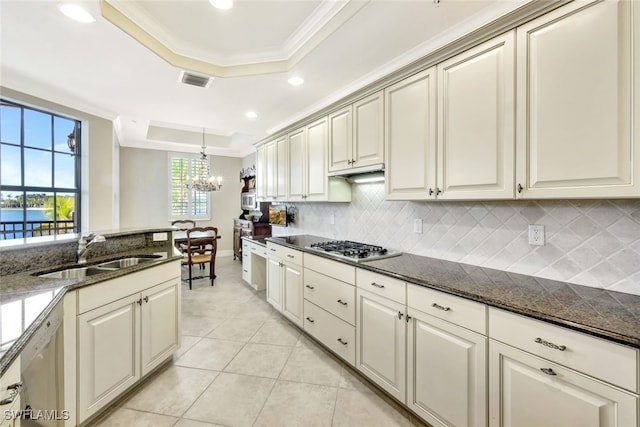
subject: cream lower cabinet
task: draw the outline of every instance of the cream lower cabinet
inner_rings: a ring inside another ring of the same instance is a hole
[[[19,356],[9,367],[0,378],[0,400],[7,399],[5,404],[0,407],[1,414],[0,419],[0,427],[21,427],[21,419],[18,412],[21,410],[21,397],[20,393],[21,389],[21,367]]]
[[[638,135],[632,131],[640,124],[637,108],[640,100],[637,80],[640,57],[640,4],[635,1],[575,1],[523,25],[517,29],[517,198],[596,198],[640,197],[640,155]]]
[[[285,316],[297,325],[303,327],[303,285],[302,252],[298,251],[279,245],[267,242],[267,301]]]
[[[111,402],[145,375],[169,358],[180,345],[180,281],[179,276],[113,301],[113,295],[130,292],[127,288],[145,287],[144,283],[152,283],[169,274],[179,273],[179,263],[160,266],[148,270],[152,277],[146,277],[145,271],[80,289],[78,293],[79,314],[77,318],[77,358],[78,368],[77,377],[78,385],[77,394],[78,422],[83,422]]]
[[[594,337],[492,308],[489,312],[489,404],[489,426],[537,427],[542,426],[585,427],[622,427],[638,425],[639,398],[638,391],[638,350]]]

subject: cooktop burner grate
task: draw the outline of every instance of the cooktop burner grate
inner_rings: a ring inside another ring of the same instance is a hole
[[[400,252],[392,252],[380,246],[361,243],[357,242],[342,240],[326,241],[314,243],[306,248],[318,251],[341,258],[348,259],[359,262],[390,257],[400,255]]]

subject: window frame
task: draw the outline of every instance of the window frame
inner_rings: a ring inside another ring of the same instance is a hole
[[[174,215],[173,208],[173,189],[178,186],[174,186],[173,173],[173,159],[184,159],[188,162],[187,170],[194,171],[194,163],[201,160],[202,154],[191,153],[169,152],[167,157],[168,187],[168,213],[169,221],[184,219],[207,221],[211,219],[211,192],[196,192],[204,194],[206,198],[205,207],[206,205],[206,214],[193,214],[193,202],[195,189],[187,192],[187,201],[186,214]],[[184,187],[186,180],[177,185]],[[206,160],[210,163],[208,156]]]
[[[0,147],[5,146],[18,148],[20,152],[20,185],[12,184],[3,184],[0,180],[0,193],[19,193],[23,199],[23,217],[21,230],[15,230],[13,234],[21,233],[22,237],[5,238],[11,233],[0,234],[0,241],[12,241],[42,236],[56,236],[79,232],[82,224],[82,143],[83,121],[72,116],[5,98],[0,97],[1,104],[19,109],[20,121],[20,134],[18,143],[0,140]],[[54,198],[53,213],[54,232],[45,233],[41,230],[39,235],[34,234],[34,231],[27,226],[27,194],[44,193],[49,194]],[[51,154],[51,186],[26,185],[25,153],[27,149]],[[50,147],[46,148],[32,146],[25,143],[25,114],[26,110],[48,115],[51,122],[50,139],[51,143]],[[55,126],[56,118],[67,120],[75,123],[75,152],[71,152],[56,150],[55,145]],[[56,197],[66,195],[73,195],[75,199],[73,223],[72,231],[65,228],[58,229]],[[56,154],[66,154],[73,158],[73,172],[75,187],[56,186]],[[62,234],[58,231],[67,231]]]

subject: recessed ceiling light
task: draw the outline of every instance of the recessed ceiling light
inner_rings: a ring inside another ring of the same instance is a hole
[[[209,0],[210,3],[216,8],[222,10],[228,10],[232,8],[233,6],[233,0]]]
[[[91,23],[95,22],[95,18],[87,11],[83,8],[75,4],[62,4],[59,8],[62,13],[66,16],[78,22],[85,23]]]
[[[296,76],[297,77],[292,77],[288,79],[288,83],[291,85],[296,86],[301,85],[304,83],[304,79],[300,77]]]
[[[244,114],[248,118],[252,119],[256,119],[258,117],[257,113],[253,112],[254,111],[250,111]]]

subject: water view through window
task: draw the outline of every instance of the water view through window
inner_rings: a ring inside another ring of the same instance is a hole
[[[79,206],[80,188],[79,152],[80,142],[80,122],[75,120],[47,112],[36,110],[1,99],[0,110],[0,240],[6,240],[60,234],[73,233],[77,231],[80,218]]]

